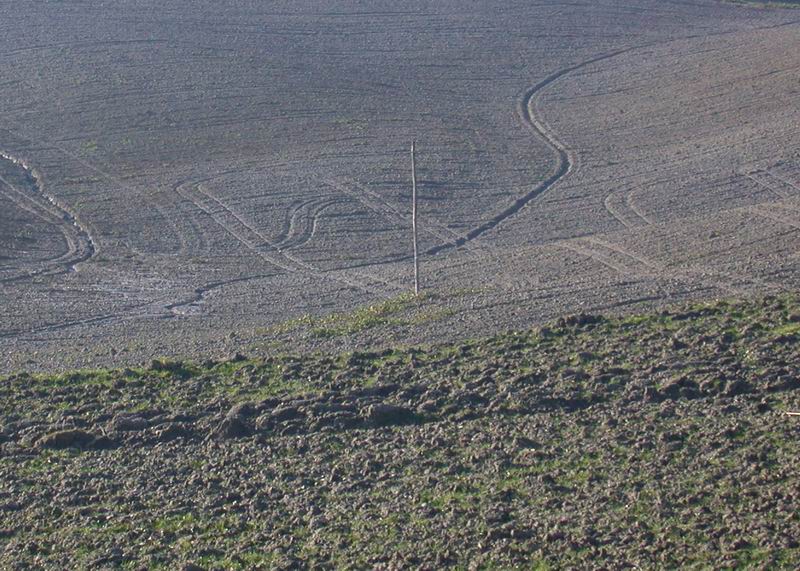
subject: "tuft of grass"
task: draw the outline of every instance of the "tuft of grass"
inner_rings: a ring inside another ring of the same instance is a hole
[[[264,335],[279,335],[305,329],[315,338],[329,338],[356,334],[376,327],[416,325],[436,319],[444,318],[450,314],[447,310],[435,311],[409,316],[402,315],[420,307],[434,296],[430,294],[416,295],[407,293],[350,312],[336,313],[321,317],[306,314],[260,331]]]
[[[95,153],[98,149],[98,144],[96,140],[89,140],[81,144],[81,149],[85,152],[90,153]]]
[[[771,330],[772,335],[777,337],[784,336],[797,336],[800,331],[800,323],[789,323],[778,326]]]

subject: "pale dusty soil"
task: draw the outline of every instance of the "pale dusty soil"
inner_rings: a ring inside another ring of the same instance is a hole
[[[193,355],[404,344],[462,338],[528,326],[578,310],[630,311],[684,300],[791,290],[797,286],[800,168],[797,151],[797,11],[747,8],[715,2],[472,2],[338,3],[335,11],[327,3],[153,2],[138,0],[119,5],[17,3],[0,8],[0,151],[26,165],[0,160],[0,370],[52,369],[145,362],[156,355]],[[358,328],[321,338],[300,327],[274,327],[299,316],[340,313],[395,297],[410,287],[408,143],[418,139],[424,288],[432,294],[404,323]]]

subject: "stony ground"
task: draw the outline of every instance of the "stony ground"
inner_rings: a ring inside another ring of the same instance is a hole
[[[74,372],[60,375],[15,374],[0,381],[0,569],[90,569],[509,568],[542,569],[711,568],[796,569],[800,564],[800,489],[797,474],[800,420],[784,412],[800,410],[799,370],[800,298],[793,295],[745,301],[717,302],[626,318],[576,314],[542,328],[453,345],[367,353],[321,354],[251,359],[242,355],[200,363],[160,360],[143,369]]]

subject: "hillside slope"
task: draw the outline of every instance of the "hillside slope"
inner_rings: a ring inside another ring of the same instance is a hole
[[[202,359],[236,337],[229,350],[250,350],[262,330],[307,315],[318,318],[395,298],[412,284],[409,144],[416,139],[422,287],[439,295],[441,316],[369,348],[423,344],[536,327],[570,312],[650,311],[663,304],[791,291],[800,288],[800,161],[797,69],[799,12],[701,0],[394,1],[316,0],[258,2],[237,0],[129,0],[120,2],[0,2],[0,310],[0,372],[134,366],[166,354]],[[312,341],[300,350],[347,350],[356,344]]]
[[[800,409],[799,372],[800,297],[786,296],[743,302],[717,302],[635,317],[570,316],[542,329],[440,347],[335,355],[280,356],[198,364],[155,360],[149,369],[77,372],[56,376],[17,374],[0,380],[0,568],[7,569],[46,568],[201,569],[384,568],[618,568],[687,567],[796,569],[800,564],[797,461],[800,420],[784,412]]]

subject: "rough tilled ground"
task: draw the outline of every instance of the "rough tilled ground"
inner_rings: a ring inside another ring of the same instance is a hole
[[[325,354],[188,363],[160,359],[145,369],[73,372],[60,375],[15,374],[0,381],[0,568],[86,569],[509,568],[547,569],[710,568],[796,569],[800,564],[800,492],[797,473],[800,419],[784,413],[800,409],[800,299],[795,295],[754,300],[697,304],[653,314],[621,318],[579,314],[538,329],[453,345],[369,353]]]
[[[396,1],[317,0],[261,2],[230,0],[131,0],[124,3],[5,2],[0,14],[0,371],[134,365],[161,355],[200,355],[246,348],[284,321],[345,311],[393,298],[410,287],[408,143],[418,139],[423,284],[434,293],[428,318],[388,339],[366,336],[302,337],[303,347],[410,344],[525,328],[574,311],[631,310],[683,300],[797,288],[800,166],[798,155],[798,10],[764,9],[707,0]]]

